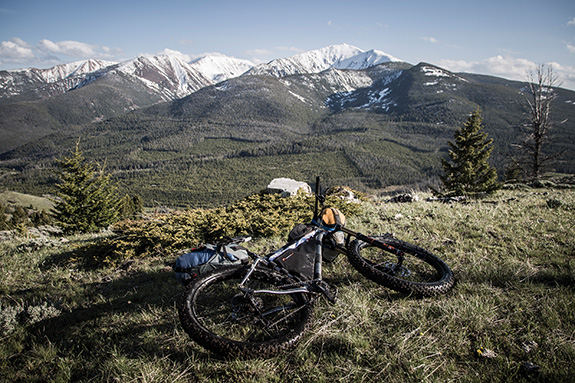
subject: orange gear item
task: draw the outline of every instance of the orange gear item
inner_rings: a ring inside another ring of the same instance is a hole
[[[346,221],[345,217],[338,209],[334,208],[324,208],[321,213],[321,220],[323,224],[328,227],[334,227],[337,225],[345,226],[345,221]]]

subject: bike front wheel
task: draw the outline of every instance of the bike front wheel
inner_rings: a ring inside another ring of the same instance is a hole
[[[292,349],[300,339],[311,322],[313,315],[312,305],[308,300],[307,294],[301,293],[282,294],[262,293],[253,294],[240,291],[238,287],[248,269],[240,265],[217,269],[194,280],[183,294],[179,307],[179,316],[184,329],[192,339],[208,350],[227,356],[251,357],[258,356],[275,356],[278,352]],[[274,271],[265,269],[256,269],[249,279],[247,285],[251,290],[277,290],[293,281]]]
[[[444,261],[434,254],[418,246],[390,237],[371,237],[377,240],[373,242],[357,240],[350,243],[347,254],[350,262],[361,274],[379,284],[400,292],[422,296],[434,296],[446,293],[454,286],[454,277],[452,271]]]

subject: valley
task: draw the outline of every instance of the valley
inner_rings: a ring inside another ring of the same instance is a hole
[[[130,71],[148,76],[141,80],[120,73],[118,64],[106,74],[84,76],[95,80],[66,92],[39,99],[21,101],[24,93],[14,100],[0,97],[0,127],[4,138],[0,154],[0,172],[4,189],[39,195],[50,193],[56,180],[53,174],[54,160],[70,153],[78,139],[85,157],[104,166],[112,174],[122,193],[141,195],[146,206],[199,207],[227,204],[265,188],[272,178],[287,177],[312,183],[318,174],[330,185],[346,185],[375,195],[390,188],[424,189],[439,182],[441,158],[447,155],[447,143],[472,111],[481,109],[486,133],[495,140],[492,160],[502,179],[507,168],[519,154],[516,149],[526,117],[525,84],[494,77],[451,72],[426,63],[413,65],[376,51],[363,52],[344,44],[253,67],[244,73],[204,68],[205,75],[195,73],[208,81],[179,99],[174,90],[189,84],[190,75],[181,76],[179,81],[146,86],[155,77],[149,73],[176,74],[176,61],[158,58],[147,62],[170,64],[165,69]],[[556,157],[548,171],[575,174],[575,159],[572,155],[575,143],[575,92],[556,87],[552,114],[555,124],[545,152]]]

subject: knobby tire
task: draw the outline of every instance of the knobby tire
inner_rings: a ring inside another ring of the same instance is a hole
[[[350,262],[361,274],[379,284],[403,293],[426,297],[444,294],[452,288],[455,282],[453,273],[446,263],[436,255],[420,247],[391,237],[373,237],[376,239],[392,247],[391,251],[386,246],[379,247],[376,242],[370,243],[359,240],[352,241],[349,245],[347,255]],[[397,255],[398,249],[403,255],[403,261],[399,262]]]
[[[250,297],[242,294],[237,287],[247,271],[246,266],[238,266],[223,267],[196,278],[187,288],[183,294],[179,306],[179,316],[184,329],[194,341],[210,351],[226,356],[241,357],[270,357],[282,351],[292,350],[309,326],[313,317],[313,306],[309,303],[307,295],[302,293],[284,294],[279,295],[266,293],[254,294]],[[294,283],[283,275],[268,269],[257,269],[250,278],[251,288],[256,289],[264,288],[277,290],[279,286]]]

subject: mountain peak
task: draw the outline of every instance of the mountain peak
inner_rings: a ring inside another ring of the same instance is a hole
[[[356,55],[347,59],[343,60],[333,66],[336,68],[339,69],[348,69],[359,70],[364,69],[388,62],[401,62],[402,60],[396,58],[384,52],[377,50],[372,49],[368,51],[359,53]]]
[[[62,64],[56,65],[50,68],[42,69],[33,68],[9,70],[8,73],[19,75],[37,76],[43,80],[46,83],[50,84],[64,79],[70,77],[83,75],[94,72],[115,64],[117,63],[103,60],[88,59]]]
[[[375,50],[366,51],[348,44],[342,43],[298,54],[290,57],[273,60],[266,64],[259,65],[248,72],[249,74],[258,75],[265,74],[280,77],[297,74],[312,73],[318,73],[330,68],[359,70],[368,68],[382,63],[394,61],[395,62],[402,61],[394,57],[383,52]]]
[[[194,60],[190,64],[190,65],[215,83],[223,81],[230,78],[236,77],[241,75],[255,66],[255,64],[250,61],[227,56],[217,53],[212,53]]]

